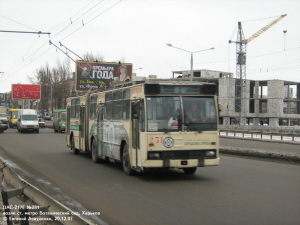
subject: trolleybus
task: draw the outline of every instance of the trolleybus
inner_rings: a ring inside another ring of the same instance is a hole
[[[58,110],[54,110],[53,117],[53,126],[54,132],[56,132],[63,133],[61,132],[65,131],[66,115],[66,110],[64,109],[56,109]]]
[[[123,169],[128,176],[138,172],[143,172],[157,168],[176,168],[181,169],[187,174],[194,174],[197,167],[218,166],[220,161],[219,155],[218,118],[216,91],[216,84],[200,82],[190,82],[179,79],[154,81],[148,80],[141,84],[128,83],[121,85],[110,90],[90,93],[80,96],[67,98],[66,142],[75,155],[81,152],[91,153],[92,159],[94,163],[104,160],[122,163]]]

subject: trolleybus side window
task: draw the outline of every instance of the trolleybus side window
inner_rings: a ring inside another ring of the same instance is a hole
[[[113,94],[113,113],[112,118],[115,120],[120,120],[122,117],[122,91],[115,91]]]
[[[141,106],[141,114],[140,127],[140,131],[143,132],[145,131],[145,113],[144,100],[143,100],[140,102]]]
[[[109,101],[113,100],[113,96],[111,95],[114,93],[110,92],[106,94],[105,97],[105,101]]]
[[[106,115],[105,113],[106,118],[104,119],[111,120],[112,116],[112,92],[110,92],[105,95],[105,99]]]
[[[122,115],[122,119],[124,120],[128,120],[130,117],[130,90],[128,89],[126,90],[124,90],[123,95],[123,100]]]
[[[113,93],[113,100],[122,100],[122,91],[116,91],[114,92]]]
[[[75,118],[78,119],[79,118],[80,110],[80,100],[81,99],[77,98],[75,104]]]
[[[90,107],[90,119],[96,119],[96,113],[97,99],[97,95],[93,95],[95,96],[91,96]]]
[[[72,118],[76,118],[75,108],[76,106],[76,99],[72,99],[71,102],[71,108],[70,106],[71,110],[70,117]]]

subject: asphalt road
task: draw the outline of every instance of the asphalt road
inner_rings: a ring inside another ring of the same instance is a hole
[[[204,225],[208,224],[217,225],[227,224],[234,225],[262,225],[300,224],[300,166],[235,157],[221,156],[221,165],[217,167],[198,168],[196,175],[185,175],[181,170],[171,170],[161,173],[144,176],[137,176],[129,177],[124,174],[120,165],[111,163],[94,164],[88,155],[72,155],[71,151],[66,147],[64,134],[54,133],[52,129],[42,129],[39,134],[31,133],[19,134],[16,129],[9,129],[0,135],[0,155],[24,177],[49,194],[68,205],[76,209],[84,207],[93,212],[101,212],[100,218],[110,224],[116,225],[121,224],[162,225],[173,224]]]

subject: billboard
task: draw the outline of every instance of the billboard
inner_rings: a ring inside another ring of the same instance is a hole
[[[12,99],[41,99],[41,85],[37,85],[21,84],[12,84]]]
[[[132,64],[128,63],[124,63],[120,64],[121,63],[98,62],[92,62],[76,61],[76,72],[75,76],[76,86],[76,91],[86,91],[90,89],[92,90],[97,88],[97,84],[103,84],[102,78],[108,81],[124,81],[131,80],[132,76]]]

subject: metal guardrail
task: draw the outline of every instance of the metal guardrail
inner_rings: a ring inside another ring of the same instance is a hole
[[[14,171],[10,169],[6,163],[0,158],[0,169],[5,179],[6,183],[15,188],[13,189],[2,192],[3,204],[5,209],[7,222],[8,225],[12,224],[10,215],[9,214],[10,209],[8,199],[15,196],[26,196],[40,206],[38,212],[38,213],[43,212],[42,215],[46,215],[54,219],[53,220],[65,225],[96,225],[88,220],[84,218],[76,212],[65,206],[48,195],[35,187],[17,175]],[[27,221],[21,221],[21,224],[28,224],[28,215],[35,210],[29,210],[27,211],[22,209],[19,215],[23,218],[27,216]],[[70,216],[69,220],[65,218]]]
[[[279,140],[282,141],[291,141],[296,142],[294,141],[300,142],[300,134],[290,133],[275,133],[269,132],[255,131],[251,131],[233,130],[220,130],[219,133],[220,136],[235,137],[249,138],[254,139],[252,138],[261,139]],[[225,132],[225,135],[222,135],[222,133],[224,134]],[[239,134],[241,135],[236,135]]]

